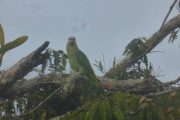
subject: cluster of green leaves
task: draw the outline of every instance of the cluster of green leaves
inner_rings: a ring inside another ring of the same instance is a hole
[[[28,36],[22,36],[18,38],[13,41],[6,43],[5,42],[5,38],[4,31],[0,23],[0,48],[1,46],[0,51],[0,66],[2,64],[2,60],[5,53],[10,50],[15,48],[24,43],[28,38]]]
[[[133,39],[129,44],[128,42],[128,44],[125,48],[125,49],[123,53],[124,56],[127,56],[131,58],[131,59],[135,59],[145,52],[145,51],[147,47],[145,44],[146,38],[144,37],[140,37],[138,38]],[[144,55],[139,61],[144,63],[146,65],[148,64],[148,60],[146,55]]]
[[[179,28],[176,30],[171,31],[171,32],[168,42],[169,44],[170,42],[173,43],[178,37],[178,33],[180,28]]]
[[[119,92],[113,93],[111,95],[104,97],[100,97],[92,101],[87,102],[83,107],[78,108],[74,111],[66,114],[63,118],[55,118],[50,120],[129,120],[133,119],[140,120],[176,120],[180,119],[180,103],[178,102],[178,98],[180,98],[180,93],[179,93],[175,96],[168,95],[164,95],[159,97],[154,100],[150,99],[148,99],[142,102],[140,102],[141,97],[140,96],[130,95],[124,93]],[[129,113],[136,112],[137,110],[142,105],[142,109],[134,115],[130,115]]]
[[[66,70],[67,61],[68,57],[62,50],[58,50],[48,49],[48,51],[50,54],[50,58],[42,65],[41,72],[44,73],[45,73],[45,69],[46,70],[50,71],[50,73],[57,74],[62,74],[60,75],[64,74],[64,73]]]
[[[138,62],[136,63],[129,68],[125,70],[120,72],[121,73],[120,76],[121,74],[120,78],[129,79],[136,79],[145,78],[152,77],[153,75],[153,67],[151,63],[148,63],[145,67],[140,65],[143,63],[140,62]]]
[[[119,75],[115,77],[117,78],[115,79],[121,79],[119,80],[124,79],[122,80],[127,79],[137,79],[147,77],[149,77],[153,75],[153,68],[152,64],[148,61],[147,55],[142,56],[137,62],[136,62],[130,67],[126,69],[122,70],[119,71]],[[132,59],[136,59],[140,56],[146,51],[147,47],[145,44],[146,40],[146,38],[142,37],[138,37],[140,38],[136,38],[131,41],[125,48],[124,53],[123,51],[123,55]]]
[[[101,61],[95,60],[95,62],[94,66],[96,66],[96,67],[100,72],[105,73],[107,73],[105,71],[105,67],[102,63]]]
[[[128,116],[126,112],[128,112],[125,110],[131,110],[135,109],[135,106],[137,106],[138,97],[134,96],[134,97],[129,96],[119,92],[108,96],[102,96],[91,101],[88,101],[85,105],[70,113],[65,116],[66,117],[61,118],[61,120],[123,120]],[[51,119],[54,120],[59,120],[57,119]]]
[[[50,64],[49,69],[53,72],[57,72],[62,74],[65,70],[66,69],[67,61],[68,56],[61,50],[56,51],[54,50],[52,50],[48,51],[50,52],[50,57],[49,62]]]
[[[95,64],[93,64],[98,70],[104,74],[106,74],[107,70],[106,72],[105,59],[103,54],[103,60],[102,61],[100,60],[95,60]],[[114,56],[114,60],[113,65],[114,66],[116,58]]]
[[[138,60],[133,65],[126,69],[118,70],[118,75],[116,76],[107,76],[115,79],[121,80],[132,79],[137,79],[145,77],[148,77],[153,75],[153,68],[152,64],[148,61],[147,55],[144,55]],[[146,40],[147,39],[143,37],[139,37],[132,40],[125,48],[123,55],[132,59],[136,59],[140,56],[146,51],[147,47],[145,44]],[[103,62],[96,60],[96,64],[94,64],[98,69],[100,71],[104,73],[105,69],[105,64],[103,59]],[[117,63],[116,58],[114,58],[113,63],[113,68],[115,67]]]

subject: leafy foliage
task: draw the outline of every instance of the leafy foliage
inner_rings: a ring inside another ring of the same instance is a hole
[[[104,54],[103,56],[103,60],[102,61],[100,60],[95,60],[95,64],[94,65],[98,70],[104,74],[106,74],[106,70],[105,61]],[[115,62],[116,60],[114,56],[113,67],[115,64]]]
[[[62,74],[63,74],[63,73],[65,70],[67,62],[67,58],[69,58],[67,56],[63,51],[59,50],[58,51],[51,49],[49,49],[50,55],[49,64],[50,62],[49,69],[52,73],[57,73],[55,72]]]
[[[126,99],[131,97],[129,95],[125,95],[121,93],[118,93],[107,96],[103,96],[96,99],[88,102],[83,106],[77,109],[76,111],[69,113],[62,118],[60,119],[63,120],[121,120],[125,119],[125,116],[127,116],[126,111],[123,111],[123,108],[124,110],[127,105],[129,108],[125,110],[127,110],[133,108],[133,104],[135,103],[135,104],[137,103],[132,100],[134,100],[138,101],[138,97],[135,97],[131,100],[130,100],[127,101]],[[54,120],[56,119],[51,119]]]
[[[134,59],[140,56],[146,49],[147,48],[145,44],[144,43],[146,40],[147,39],[143,37],[141,38],[137,38],[132,40],[126,47],[123,53],[124,56],[128,56],[133,59]],[[142,62],[146,65],[148,64],[147,56],[145,55],[139,60]]]
[[[41,73],[45,73],[45,71],[50,72],[52,74],[59,74],[63,75],[65,73],[66,69],[68,56],[61,50],[57,50],[50,49],[46,50],[50,53],[50,57],[42,66],[40,70],[37,68],[36,67],[35,71]]]
[[[103,73],[105,73],[105,69],[101,61],[95,60],[95,64],[94,64],[99,71]]]
[[[147,55],[145,55],[135,63],[131,67],[126,69],[121,72],[123,77],[125,73],[126,77],[127,75],[126,79],[133,78],[133,79],[137,79],[147,77],[153,76],[153,68],[152,64],[148,61]],[[145,44],[146,38],[142,37],[134,39],[126,46],[124,53],[123,51],[123,55],[128,56],[132,59],[135,59],[142,55],[145,51],[147,47]]]
[[[126,69],[118,70],[118,73],[120,73],[116,76],[108,76],[108,77],[119,80],[133,79],[137,79],[152,76],[153,74],[153,66],[148,60],[147,55],[145,55],[130,67]],[[123,53],[123,55],[127,57],[127,56],[131,58],[131,59],[135,59],[142,55],[146,49],[146,45],[145,44],[146,38],[142,37],[134,39],[126,46],[126,47]],[[101,64],[104,62],[96,60],[96,64],[94,64],[97,68],[97,69],[103,73],[105,73],[105,64]],[[116,65],[117,61],[115,57],[114,58],[112,67],[114,68]]]
[[[168,42],[169,44],[170,42],[173,43],[178,37],[178,33],[180,28],[176,29],[178,30],[173,30],[170,35]]]
[[[130,95],[119,92],[115,92],[117,93],[112,93],[111,95],[105,96],[100,97],[92,101],[87,102],[84,106],[81,107],[76,109],[75,111],[68,113],[64,116],[60,118],[55,118],[50,120],[129,120],[133,119],[142,120],[172,120],[172,118],[175,120],[179,119],[180,110],[179,112],[180,103],[178,102],[178,98],[180,98],[180,94],[179,92],[175,95],[177,96],[164,95],[160,97],[156,98],[156,100],[148,100],[141,102],[139,102],[140,98],[140,96]],[[140,107],[142,107],[142,110],[137,114],[131,115],[130,113],[134,112]]]

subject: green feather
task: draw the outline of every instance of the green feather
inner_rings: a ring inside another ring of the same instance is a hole
[[[74,37],[73,37],[69,38],[66,48],[67,52],[67,53],[69,60],[70,65],[73,70],[73,71],[78,72],[83,75],[86,75],[89,79],[84,87],[83,96],[90,97],[96,93],[98,92],[98,93],[102,91],[100,82],[97,80],[94,72],[86,55],[79,49],[77,45]]]

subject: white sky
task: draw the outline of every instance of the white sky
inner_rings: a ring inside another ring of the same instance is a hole
[[[91,64],[95,63],[95,59],[102,60],[103,53],[105,57],[106,67],[110,68],[112,62],[114,57],[118,58],[122,58],[122,52],[130,40],[137,37],[149,37],[159,28],[173,0],[1,0],[0,5],[0,21],[5,31],[6,37],[6,41],[10,41],[22,35],[28,35],[29,37],[28,41],[21,46],[7,53],[4,58],[2,68],[6,68],[12,65],[35,49],[45,41],[50,41],[50,48],[65,50],[67,39],[71,36],[75,36],[80,49],[89,57]],[[170,79],[174,79],[180,75],[180,65],[179,63],[180,57],[178,56],[180,51],[179,44],[179,39],[173,44],[167,44],[167,40],[160,44],[155,50],[166,52],[164,53],[156,53],[149,55],[156,69],[160,66],[161,74],[167,75],[160,78],[165,80]],[[175,8],[170,16],[172,17],[178,14],[178,13]],[[100,74],[97,70],[96,74]]]

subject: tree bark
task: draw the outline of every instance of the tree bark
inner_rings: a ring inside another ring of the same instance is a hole
[[[4,96],[5,95],[6,97],[6,91],[7,93],[8,89],[12,88],[12,87],[18,80],[22,78],[26,75],[31,71],[32,71],[33,68],[45,62],[49,57],[49,53],[45,52],[46,53],[41,53],[48,47],[49,43],[50,42],[46,42],[38,48],[27,56],[18,61],[16,64],[11,67],[6,71],[2,74],[2,76],[0,80],[0,96]]]

